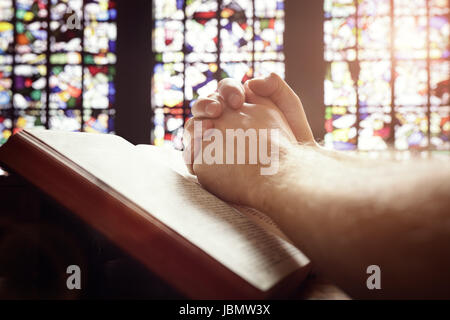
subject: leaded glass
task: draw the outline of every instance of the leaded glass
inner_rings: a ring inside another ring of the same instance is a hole
[[[391,144],[398,150],[418,150],[417,154],[423,154],[427,150],[450,150],[448,116],[450,101],[449,1],[443,0],[324,0],[324,56],[327,66],[324,82],[325,122],[326,131],[325,142],[327,146],[342,149],[351,149],[348,144],[352,137],[359,150],[375,151],[385,149]],[[355,105],[355,122],[352,127],[336,125],[336,120],[349,118]],[[346,134],[350,132],[357,132],[354,137]],[[338,107],[348,108],[345,112]]]
[[[9,134],[25,128],[38,127],[70,131],[113,132],[114,99],[115,93],[114,83],[116,55],[116,9],[114,0],[1,0],[0,8],[0,109],[5,120],[3,134],[4,139]]]
[[[255,30],[254,51],[283,51],[283,43],[284,21],[281,19],[273,19],[258,19],[255,23]]]
[[[428,129],[428,121],[426,111],[426,109],[422,107],[410,107],[406,106],[404,107],[398,107],[395,114],[396,118],[395,125],[395,146],[398,150],[417,149],[425,149],[428,145],[427,135]]]
[[[49,129],[64,131],[73,131],[73,132],[81,130],[81,114],[80,110],[64,110],[58,109],[60,110],[50,110]]]
[[[450,27],[449,20],[448,16],[432,16],[430,19],[430,44],[429,42],[430,50],[430,58],[435,59],[443,58],[446,59],[450,58],[449,42],[450,34]]]
[[[284,0],[169,0],[167,1],[153,1],[153,14],[154,24],[152,35],[154,58],[152,85],[152,98],[153,118],[152,143],[159,146],[164,145],[182,149],[182,137],[184,123],[191,115],[190,109],[199,96],[207,96],[216,91],[218,82],[225,77],[231,77],[243,82],[255,76],[264,76],[273,71],[284,77],[284,46],[283,42],[284,24]]]
[[[114,132],[113,112],[107,110],[84,110],[84,118],[83,131],[87,132],[96,133],[110,133]]]
[[[352,63],[344,62],[333,62],[328,64],[327,65],[327,71],[324,85],[325,95],[325,105],[352,106],[356,105],[356,91],[354,78],[352,75],[351,69]]]
[[[11,108],[12,104],[11,105],[11,100],[12,92],[11,94],[12,82],[12,66],[0,66],[0,109],[7,109]]]
[[[14,85],[13,89],[14,93],[13,99],[15,108],[21,109],[34,108],[45,108],[46,100],[46,67],[42,65],[37,66],[29,65],[16,65],[14,68]]]
[[[430,99],[431,105],[450,105],[450,61],[432,61],[430,67]]]
[[[334,106],[330,106],[325,108],[325,126],[326,130],[325,139],[325,146],[340,150],[354,150],[356,147],[356,141],[357,133],[356,122],[357,118],[356,113],[356,107]]]
[[[329,61],[338,60],[354,60],[356,57],[356,26],[354,17],[348,17],[350,18],[325,20],[324,25],[324,31],[325,53],[325,60]]]
[[[248,80],[252,78],[252,68],[250,63],[244,62],[231,62],[227,63],[222,63],[221,65],[222,73],[221,78],[228,78],[228,77],[240,80],[243,83]]]
[[[79,108],[81,105],[81,100],[82,90],[81,86],[82,80],[82,67],[78,65],[66,65],[64,66],[56,66],[52,67],[49,82],[50,92],[51,90],[49,106],[51,108],[59,108],[63,109],[72,108]]]
[[[29,110],[25,111],[20,111],[17,116],[15,121],[14,128],[16,132],[23,129],[36,128],[45,128],[46,118],[45,111],[41,110]]]
[[[375,61],[377,62],[369,61],[361,62],[361,68],[359,76],[359,90],[358,94],[360,106],[373,106],[390,105],[391,101],[391,92],[390,88],[391,78],[391,65],[390,61]]]
[[[412,16],[406,17],[395,17],[395,23],[396,33],[395,40],[396,58],[401,59],[425,59],[427,56],[427,18],[424,16],[420,17]]]
[[[425,61],[398,61],[396,68],[396,73],[395,86],[396,90],[395,95],[395,101],[396,105],[427,105],[427,73]]]
[[[0,144],[2,144],[11,136],[12,132],[13,125],[12,124],[12,117],[7,113],[0,113]]]
[[[383,150],[387,149],[387,141],[390,136],[391,126],[391,120],[390,107],[361,107],[359,110],[360,116],[358,145],[358,149],[363,150]]]
[[[165,64],[155,64],[154,70],[152,100],[153,106],[164,107],[162,106],[173,107],[183,107],[184,95],[183,91],[184,81],[183,77],[184,71],[184,63],[167,63]]]
[[[84,107],[89,108],[102,109],[109,108],[114,103],[115,89],[113,80],[115,73],[115,66],[89,66],[84,69],[83,100]]]
[[[430,117],[430,130],[431,136],[430,140],[432,145],[435,149],[442,150],[448,150],[450,147],[450,106],[443,107],[432,107]]]

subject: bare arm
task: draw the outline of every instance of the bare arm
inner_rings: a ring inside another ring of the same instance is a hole
[[[226,99],[229,92],[240,93],[243,88],[247,102],[270,106],[270,101],[284,114],[295,138],[281,148],[280,171],[274,176],[259,177],[251,166],[222,167],[214,166],[197,166],[195,172],[204,186],[223,199],[255,207],[271,216],[300,249],[306,253],[321,272],[355,297],[405,298],[418,297],[450,297],[450,165],[448,161],[430,161],[397,162],[386,160],[372,160],[320,148],[314,143],[300,100],[283,80],[273,74],[269,78],[252,80],[244,87],[230,80],[219,88],[219,92],[212,98],[219,102],[212,117],[206,112],[207,106],[212,106],[210,101],[200,99],[193,109],[195,118],[209,118],[215,126],[223,129],[243,126],[269,128],[277,122],[276,118],[264,116],[264,108],[252,116],[252,110],[238,105],[233,107],[237,110],[242,107],[248,117],[244,119],[220,102],[223,95]],[[365,271],[369,265],[378,265],[381,269],[381,290],[367,290],[366,281],[369,276]],[[255,93],[270,100],[263,100],[253,97]]]
[[[448,162],[425,162],[399,163],[384,161],[382,165],[368,168],[365,164],[365,159],[354,158],[351,165],[322,152],[316,147],[291,147],[286,153],[278,174],[268,177],[262,188],[266,201],[254,201],[253,205],[270,215],[299,248],[309,256],[321,272],[355,297],[405,298],[412,297],[450,297],[450,168]],[[368,290],[366,280],[369,276],[366,272],[368,265],[378,265],[381,269],[381,290]]]

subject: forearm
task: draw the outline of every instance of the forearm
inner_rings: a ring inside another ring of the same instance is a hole
[[[289,150],[283,157],[279,173],[269,178],[263,188],[268,200],[261,204],[259,209],[269,214],[286,234],[308,255],[321,271],[352,294],[362,296],[374,294],[366,288],[366,268],[373,263],[381,267],[384,286],[380,293],[386,297],[413,294],[415,289],[421,288],[416,294],[444,293],[450,284],[448,274],[450,250],[450,218],[447,212],[449,207],[450,179],[448,166],[445,168],[419,164],[415,165],[393,164],[370,169],[356,158],[352,165],[324,154],[314,147],[300,147]],[[439,274],[440,279],[430,278],[431,274]]]

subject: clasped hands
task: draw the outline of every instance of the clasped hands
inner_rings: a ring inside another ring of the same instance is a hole
[[[259,186],[270,183],[268,178],[260,174],[261,162],[249,164],[248,153],[245,165],[224,161],[220,164],[206,163],[198,160],[203,158],[202,152],[213,140],[210,136],[218,137],[210,133],[218,129],[225,138],[227,129],[243,129],[244,133],[247,129],[278,129],[278,135],[276,141],[269,135],[263,137],[268,141],[259,141],[258,145],[268,142],[270,151],[277,149],[281,157],[293,146],[298,143],[315,145],[314,138],[308,122],[300,99],[284,80],[274,73],[267,77],[252,79],[243,84],[231,78],[224,79],[218,83],[218,91],[206,97],[201,97],[194,104],[192,108],[193,117],[186,124],[183,138],[184,148],[183,156],[190,172],[196,175],[199,181],[204,187],[224,200],[240,204],[252,206],[263,197],[262,190]],[[230,151],[228,149],[219,156],[225,159]],[[282,158],[279,165],[283,166]],[[263,139],[258,135],[257,140]]]

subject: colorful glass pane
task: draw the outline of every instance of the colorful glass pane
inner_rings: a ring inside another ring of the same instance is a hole
[[[186,0],[186,17],[190,19],[193,18],[194,20],[205,19],[210,19],[216,17],[218,9],[218,2],[215,0]]]
[[[11,93],[12,83],[12,66],[0,66],[0,109],[6,109],[11,108],[12,104],[11,101],[12,91]]]
[[[256,17],[265,18],[271,18],[273,17],[280,18],[284,17],[284,1],[282,0],[254,0],[255,11],[255,15]]]
[[[64,131],[81,131],[81,114],[80,110],[50,110],[49,129]]]
[[[253,48],[253,44],[252,37],[253,39],[252,25],[251,21],[244,20],[243,22],[235,21],[228,19],[221,19],[221,48],[222,52],[226,52],[231,53],[235,55],[242,52],[250,52]],[[234,58],[239,61],[239,58]]]
[[[184,18],[183,5],[183,1],[177,0],[167,0],[163,1],[153,1],[153,11],[154,15],[153,15],[155,19],[170,19],[181,20]]]
[[[252,78],[252,70],[251,65],[250,63],[242,62],[236,62],[234,63],[222,63],[221,65],[222,73],[221,78],[233,78],[243,83],[248,80]]]
[[[366,17],[362,17],[358,18],[358,32],[359,59],[363,60],[368,59],[390,59],[390,17],[377,17],[370,16]]]
[[[0,21],[9,21],[13,19],[14,13],[13,4],[13,0],[1,0],[0,3]]]
[[[183,22],[177,21],[161,21],[159,20],[155,22],[155,27],[153,31],[153,50],[157,52],[177,51],[181,51],[183,49],[184,33],[183,35],[184,27]]]
[[[324,10],[325,18],[338,17],[346,17],[352,15],[356,13],[356,7],[354,1],[355,0],[325,0],[324,3]]]
[[[255,51],[283,51],[283,43],[284,21],[281,19],[277,19],[273,18],[271,19],[259,19],[255,21],[255,32],[254,47]]]
[[[428,92],[427,87],[427,70],[425,61],[398,61],[396,68],[395,91],[395,105],[427,105],[427,96]]]
[[[182,148],[183,123],[192,115],[190,109],[199,96],[207,96],[216,91],[219,80],[228,77],[244,82],[255,75],[253,68],[258,70],[257,75],[262,76],[274,71],[284,77],[283,35],[284,29],[284,1],[280,0],[189,0],[159,1],[153,0],[153,8],[154,28],[152,33],[154,60],[152,83],[152,99],[153,117],[152,144]]]
[[[18,65],[14,67],[14,97],[13,99],[15,108],[21,109],[34,108],[44,108],[46,101],[46,67],[41,65],[40,66],[24,65]]]
[[[97,114],[91,108],[108,108],[108,132],[112,132],[112,116],[115,90],[113,83],[117,32],[115,21],[117,14],[114,0],[0,0],[0,109],[12,109],[2,115],[9,117],[11,130],[16,132],[24,128],[39,127],[62,130],[78,131],[83,128],[90,130],[103,121],[102,111]]]
[[[426,15],[427,9],[427,3],[426,5],[427,0],[394,0],[394,11],[396,15],[412,15],[410,16]]]
[[[94,21],[108,21],[115,20],[117,17],[116,1],[110,0],[84,0],[85,5],[84,10],[84,19],[88,21],[90,20]]]
[[[433,15],[445,15],[449,13],[450,11],[448,0],[429,0],[430,14]]]
[[[63,109],[70,108],[72,109],[81,107],[81,102],[82,90],[81,86],[82,80],[82,67],[78,65],[67,65],[63,66],[56,66],[52,67],[49,80],[50,94],[49,108],[59,108]]]
[[[108,53],[110,54],[116,52],[116,47],[117,29],[115,23],[107,22],[91,22],[86,24],[84,30],[84,48],[85,52],[93,54],[104,54]]]
[[[59,21],[63,20],[68,22],[72,22],[74,25],[79,21],[75,21],[75,19],[81,20],[82,12],[83,0],[51,0],[51,19],[54,21]]]
[[[390,137],[391,120],[390,107],[363,107],[359,109],[360,114],[359,117],[359,123],[358,150],[383,150],[387,149],[387,141]]]
[[[450,105],[450,61],[432,61],[430,65],[430,99],[431,105]]]
[[[390,0],[358,0],[358,15],[361,16],[385,16],[390,14],[391,7],[390,2]]]
[[[398,107],[396,111],[395,134],[395,146],[397,150],[418,149],[425,149],[428,145],[427,133],[428,131],[428,121],[425,108],[421,107]]]
[[[15,52],[20,55],[20,54],[35,53],[45,53],[47,49],[47,22],[36,21],[29,23],[25,23],[18,21],[16,24],[16,45]]]
[[[326,132],[324,141],[326,147],[333,148],[339,150],[352,150],[356,149],[357,130],[356,127],[356,107],[352,107],[348,108],[344,106],[329,106],[325,108],[325,126]]]
[[[83,100],[83,104],[85,108],[105,109],[111,106],[114,102],[115,92],[115,88],[113,80],[115,73],[115,67],[101,66],[89,66],[84,69]]]
[[[93,133],[114,133],[114,128],[113,115],[110,110],[84,110],[84,115],[83,113],[84,118],[83,131]]]
[[[13,118],[8,114],[4,113],[0,113],[0,144],[1,144],[5,143],[12,133],[12,129],[13,127],[11,118]]]
[[[205,61],[198,56],[204,53],[208,53],[217,52],[218,31],[217,24],[217,19],[212,19],[208,20],[187,20],[186,22],[185,45],[186,51],[190,57],[190,61]]]
[[[184,99],[183,89],[184,81],[183,77],[184,67],[184,63],[173,63],[161,64],[159,63],[154,66],[153,81],[153,98],[152,100],[153,106],[161,107],[165,106],[170,107],[182,107]]]
[[[354,17],[350,17],[345,19],[336,19],[326,20],[324,23],[324,32],[325,54],[325,61],[342,60],[347,60],[351,61],[356,59],[356,26]]]
[[[41,110],[28,110],[26,111],[20,111],[17,116],[15,121],[14,128],[14,132],[17,132],[23,129],[36,128],[45,128],[46,118],[45,111]]]
[[[254,76],[257,77],[265,77],[269,75],[273,72],[277,74],[284,79],[285,75],[285,66],[284,62],[272,61],[263,61],[261,62],[255,62],[255,72]]]
[[[216,74],[218,67],[216,63],[196,63],[186,67],[185,76],[185,99],[191,101],[196,99],[200,96],[207,96],[212,93],[217,89],[217,79]]]
[[[221,17],[228,19],[231,21],[236,21],[240,23],[245,22],[246,19],[251,19],[253,16],[253,0],[222,0],[222,4]]]
[[[355,80],[354,82],[355,75],[352,75],[352,66],[355,64],[344,62],[333,62],[327,64],[327,71],[324,84],[325,96],[325,105],[352,106],[356,106],[356,95]]]
[[[390,88],[391,78],[391,65],[390,61],[378,61],[374,62],[361,62],[361,67],[358,84],[359,86],[358,91],[359,102],[360,106],[375,106],[390,105],[391,101],[391,92]]]
[[[78,29],[68,29],[65,22],[56,21],[52,21],[50,24],[51,35],[50,36],[50,48],[52,52],[80,52],[82,49],[81,45],[82,37],[82,31]]]
[[[424,16],[410,16],[406,17],[396,17],[395,22],[396,33],[395,34],[395,42],[396,58],[401,59],[426,59],[427,55],[427,18]]]
[[[14,33],[14,27],[12,23],[8,22],[2,22],[4,21],[0,22],[0,55],[11,54],[13,50],[12,45],[13,47]]]
[[[430,25],[430,35],[429,33],[430,40],[429,44],[430,48],[430,58],[435,59],[443,58],[446,59],[450,58],[449,42],[450,34],[450,27],[449,20],[448,16],[432,16],[429,21]]]
[[[41,19],[41,20],[47,17],[48,13],[47,8],[48,0],[16,0],[15,3],[16,7],[15,14],[17,20],[29,21]]]
[[[331,110],[331,106],[353,106],[353,96],[357,97],[358,116],[354,126],[358,128],[357,145],[359,150],[379,150],[386,149],[392,140],[397,150],[426,149],[449,150],[448,135],[448,106],[450,102],[450,91],[449,76],[450,72],[449,31],[449,1],[442,0],[324,0],[324,57],[328,65],[325,77],[325,103],[327,132],[325,138],[326,144],[331,148],[336,139],[333,135],[337,129],[332,126],[331,116],[337,117]],[[357,19],[357,33],[353,23]],[[356,94],[351,89],[357,84]],[[342,149],[342,145],[333,147]]]
[[[430,138],[431,144],[435,149],[442,150],[450,150],[450,106],[446,106],[444,107],[432,107],[430,117]]]

